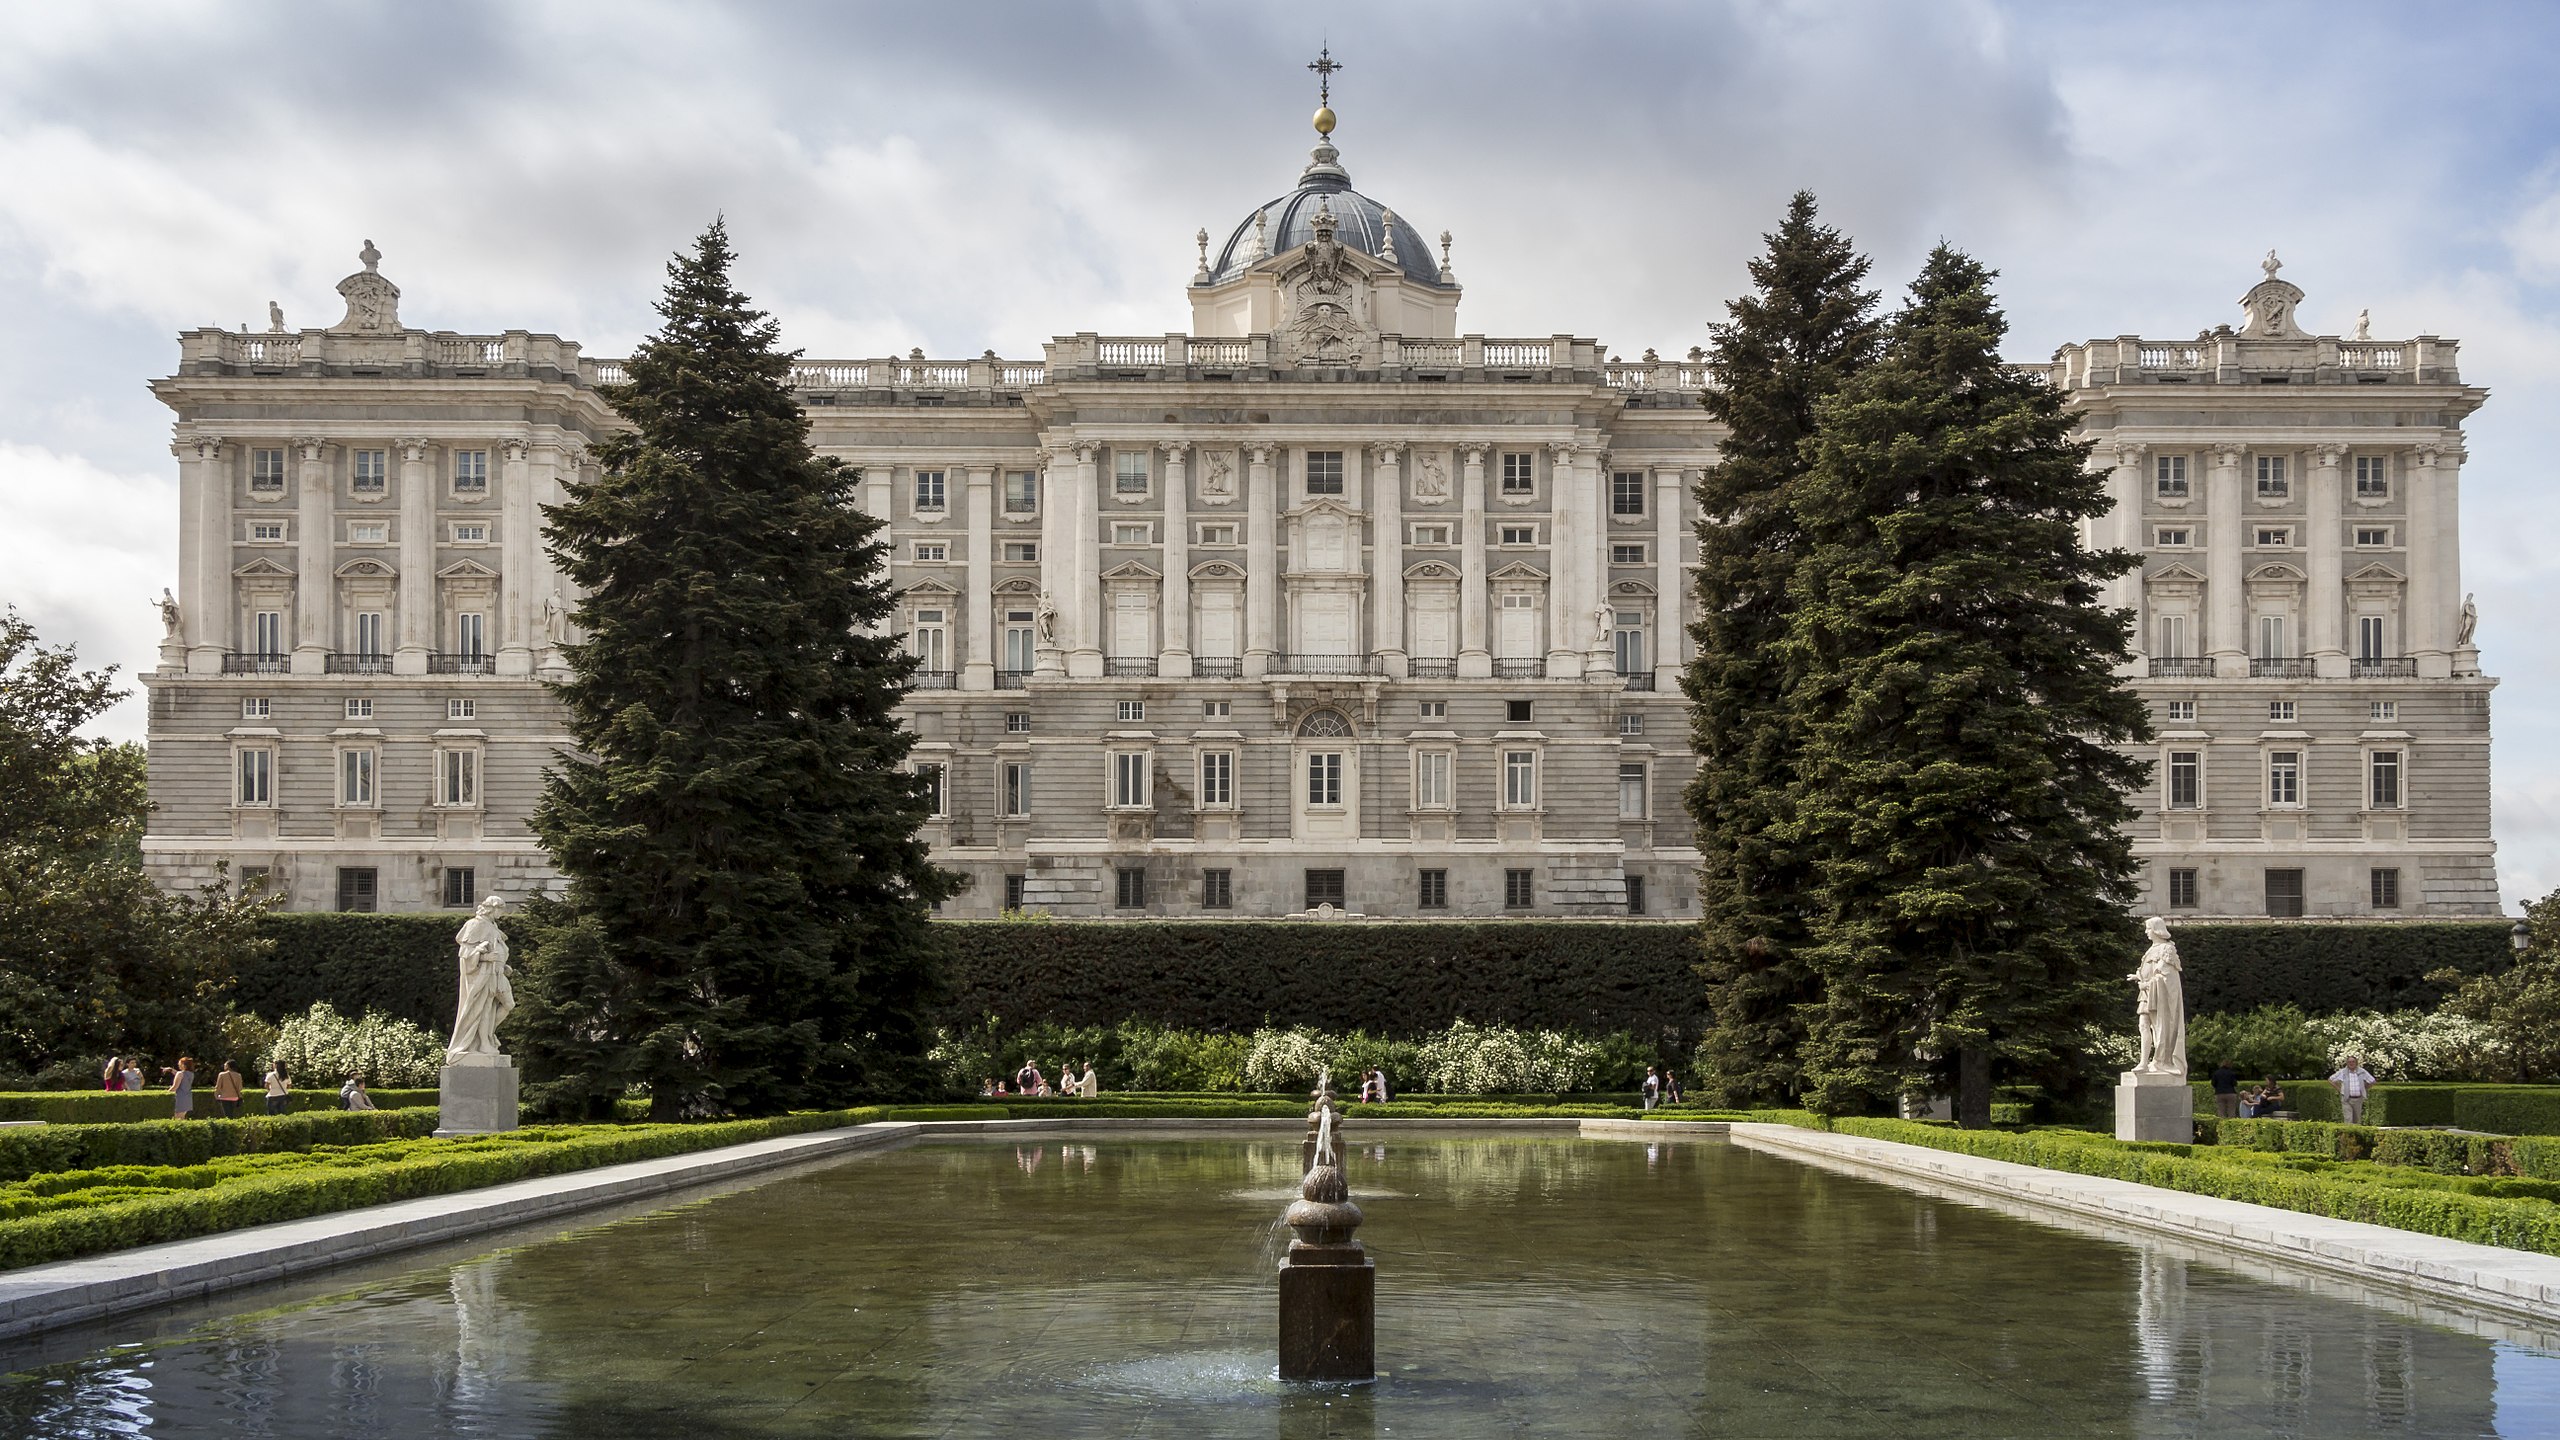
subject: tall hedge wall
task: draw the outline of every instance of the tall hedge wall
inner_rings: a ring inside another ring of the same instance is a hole
[[[1696,1035],[1705,1021],[1691,926],[1667,922],[1520,921],[1466,922],[945,922],[938,925],[954,985],[939,1018],[954,1025],[994,1014],[1014,1023],[1111,1024],[1131,1017],[1184,1028],[1243,1031],[1268,1022],[1410,1036],[1462,1019],[1678,1040]],[[2423,975],[2447,967],[2477,974],[2509,964],[2508,921],[2184,924],[2178,930],[2190,1010],[2201,1015],[2289,1001],[2311,1011],[2427,1008],[2441,997]],[[444,1032],[456,1005],[455,914],[276,914],[265,923],[276,948],[239,976],[239,1007],[276,1020],[324,998],[343,1011],[380,1010]]]

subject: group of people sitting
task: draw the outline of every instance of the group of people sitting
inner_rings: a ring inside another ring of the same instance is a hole
[[[1093,1098],[1099,1095],[1099,1081],[1090,1059],[1083,1062],[1081,1075],[1073,1062],[1063,1063],[1054,1087],[1035,1062],[1027,1061],[1014,1075],[1010,1085],[1004,1080],[990,1077],[982,1081],[980,1097]]]

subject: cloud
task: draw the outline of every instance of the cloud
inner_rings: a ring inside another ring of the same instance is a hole
[[[10,518],[0,530],[0,602],[17,607],[47,644],[74,644],[89,667],[121,662],[128,675],[135,664],[152,664],[162,627],[149,601],[175,580],[175,477],[113,472],[75,456],[0,440],[0,514]],[[98,730],[121,740],[142,738],[143,706],[138,692],[106,715]]]

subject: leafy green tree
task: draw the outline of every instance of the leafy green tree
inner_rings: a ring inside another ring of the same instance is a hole
[[[1837,230],[1817,223],[1815,197],[1800,191],[1750,270],[1754,291],[1728,304],[1730,320],[1713,328],[1712,356],[1719,382],[1705,394],[1705,408],[1729,431],[1700,487],[1694,657],[1683,678],[1699,767],[1685,794],[1701,854],[1702,964],[1713,1020],[1700,1050],[1701,1084],[1735,1103],[1792,1101],[1800,1085],[1801,1010],[1819,997],[1818,978],[1803,959],[1812,864],[1786,824],[1801,737],[1780,702],[1786,686],[1778,643],[1788,631],[1793,601],[1788,586],[1805,540],[1791,501],[1819,403],[1872,361],[1881,343],[1875,292],[1862,287],[1870,265]]]
[[[606,392],[632,430],[598,446],[602,475],[549,510],[548,537],[583,596],[562,696],[578,751],[550,775],[534,826],[568,877],[575,918],[545,934],[530,971],[522,1040],[537,1097],[559,1108],[595,1112],[634,1084],[647,1086],[655,1117],[758,1112],[928,1086],[926,1006],[935,980],[927,928],[931,905],[957,891],[960,878],[931,865],[917,832],[929,809],[929,783],[902,768],[914,738],[894,713],[913,663],[883,631],[893,612],[878,521],[853,508],[855,472],[812,451],[772,321],[732,286],[726,227],[717,223],[670,265],[659,330],[630,359],[627,383]]]
[[[1791,676],[1784,708],[1803,738],[1787,834],[1818,857],[1811,958],[1824,992],[1810,1015],[1805,1055],[1808,1102],[1832,1114],[1879,1108],[1903,1094],[1953,1090],[1962,1124],[1987,1125],[1993,1085],[2022,1082],[2065,1094],[2086,1088],[2088,1027],[2119,1012],[2139,937],[2128,910],[2137,893],[2127,794],[2148,772],[2115,746],[2149,739],[2147,711],[2114,671],[2128,657],[2129,619],[2099,603],[2102,583],[2131,567],[2131,555],[2087,550],[2080,530],[2111,503],[2059,391],[2000,360],[2006,325],[1983,266],[1944,245],[1933,251],[1891,328],[1885,355],[1822,405],[1810,469],[1790,495],[1810,548],[1790,580],[1796,608],[1781,653]]]
[[[2487,1026],[2501,1046],[2515,1082],[2547,1082],[2560,1077],[2560,890],[2525,906],[2526,948],[2511,968],[2493,975],[2472,976],[2451,968],[2432,972],[2427,979],[2452,990],[2443,1008]]]
[[[230,979],[240,963],[264,951],[253,929],[266,901],[226,896],[218,883],[188,895],[162,892],[141,869],[139,842],[148,808],[142,748],[83,738],[80,731],[121,697],[111,670],[82,671],[73,648],[41,646],[32,625],[13,609],[0,613],[0,1076],[18,1084],[92,1083],[109,1054],[142,1054],[165,1065],[184,1053],[219,1060]]]

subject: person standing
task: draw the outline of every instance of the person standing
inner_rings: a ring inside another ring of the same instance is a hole
[[[279,1059],[272,1059],[264,1078],[265,1111],[269,1116],[285,1114],[290,1104],[290,1081],[285,1064]]]
[[[195,1076],[192,1058],[182,1056],[175,1067],[166,1072],[170,1075],[170,1092],[173,1098],[173,1117],[181,1120],[193,1118],[193,1087]]]
[[[237,1118],[243,1095],[243,1081],[232,1060],[226,1059],[216,1077],[214,1094],[225,1119]]]
[[[2239,1093],[2240,1075],[2233,1060],[2225,1059],[2211,1072],[2211,1084],[2217,1116],[2224,1119],[2237,1118],[2240,1113],[2241,1098]]]
[[[124,1068],[121,1075],[121,1091],[139,1093],[145,1088],[145,1075],[140,1057],[130,1057],[124,1063]]]
[[[109,1092],[116,1092],[122,1089],[123,1057],[110,1057],[102,1073],[102,1090]]]
[[[2329,1078],[2336,1085],[2346,1124],[2362,1124],[2367,1095],[2376,1082],[2376,1077],[2366,1070],[2359,1055],[2350,1054],[2345,1057],[2342,1067]]]
[[[1674,1071],[1666,1068],[1663,1072],[1663,1083],[1662,1092],[1664,1104],[1677,1105],[1684,1103],[1684,1096]]]
[[[1641,1088],[1642,1107],[1646,1112],[1656,1108],[1661,1093],[1661,1081],[1658,1069],[1654,1067],[1649,1067]]]

